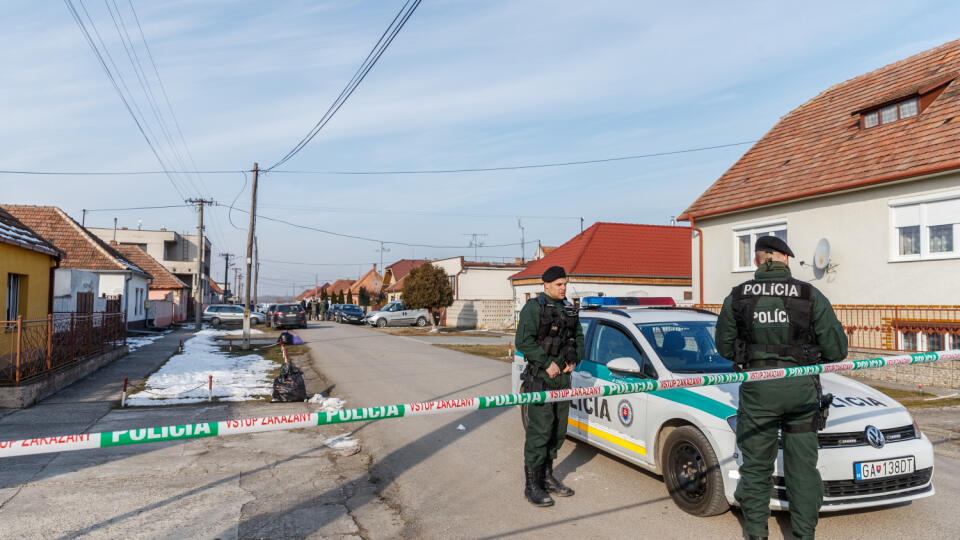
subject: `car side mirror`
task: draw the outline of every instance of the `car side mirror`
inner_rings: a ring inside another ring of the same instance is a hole
[[[613,373],[635,375],[639,376],[642,372],[640,366],[635,359],[628,357],[620,357],[609,361],[606,367]]]

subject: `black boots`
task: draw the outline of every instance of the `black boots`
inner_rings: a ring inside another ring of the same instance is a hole
[[[545,507],[554,505],[555,502],[544,489],[544,466],[542,465],[534,469],[524,466],[526,480],[524,493],[528,501],[535,506]]]
[[[564,484],[554,477],[552,461],[548,460],[544,465],[544,469],[543,483],[545,490],[549,493],[555,494],[562,497],[568,497],[574,495],[574,490],[564,485]]]

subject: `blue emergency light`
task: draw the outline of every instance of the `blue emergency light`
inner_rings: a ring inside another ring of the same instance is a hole
[[[618,297],[596,296],[588,296],[580,299],[581,306],[589,308],[592,307],[618,307],[641,306],[676,306],[675,301],[670,297]]]

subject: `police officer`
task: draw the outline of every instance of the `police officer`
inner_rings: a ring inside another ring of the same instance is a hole
[[[813,539],[823,496],[823,484],[817,468],[818,454],[817,432],[825,423],[831,395],[823,396],[818,376],[747,382],[740,386],[737,422],[737,441],[743,461],[735,497],[743,512],[746,533],[750,539],[767,538],[774,467],[778,451],[778,430],[782,431],[785,483],[794,538]],[[847,356],[847,338],[828,300],[812,285],[792,278],[787,260],[795,255],[783,240],[773,236],[762,236],[755,243],[755,262],[758,267],[753,280],[737,285],[724,301],[718,320],[716,336],[718,353],[734,362],[738,369],[750,371],[840,361]]]
[[[571,388],[571,373],[584,354],[583,335],[576,309],[565,298],[567,280],[565,270],[559,266],[552,266],[543,273],[544,292],[527,302],[520,312],[515,339],[516,349],[524,355],[528,365],[524,374],[524,392]],[[573,495],[574,491],[556,479],[553,473],[553,461],[566,436],[569,407],[569,401],[529,405],[524,450],[525,478],[525,496],[534,506],[552,506],[554,502],[549,493],[564,497]]]

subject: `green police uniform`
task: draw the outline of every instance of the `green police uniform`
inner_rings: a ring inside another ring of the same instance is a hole
[[[566,435],[569,406],[569,401],[529,405],[524,452],[524,461],[527,466],[533,468],[541,466],[547,461],[555,459]],[[523,354],[526,361],[537,368],[537,376],[545,388],[550,390],[571,388],[571,374],[561,373],[552,380],[545,371],[552,362],[562,369],[565,363],[561,356],[550,357],[537,342],[541,319],[541,301],[553,304],[562,312],[565,301],[551,298],[542,292],[538,298],[527,302],[520,312],[515,339],[517,350]],[[575,331],[577,361],[582,360],[584,353],[584,339],[582,327],[578,324]]]
[[[817,384],[813,377],[796,378],[743,383],[740,388],[737,430],[737,441],[743,460],[735,497],[744,513],[746,534],[767,537],[774,467],[778,450],[778,431],[783,423],[783,446],[785,482],[793,532],[797,538],[813,538],[823,497],[823,484],[817,468],[818,442],[813,420],[820,405]],[[761,264],[753,280],[738,286],[755,294],[752,312],[752,346],[739,352],[747,370],[766,369],[821,362],[837,362],[847,356],[847,338],[828,300],[814,287],[792,279],[788,266],[782,262],[769,261]],[[729,360],[737,357],[738,336],[744,336],[744,329],[738,327],[736,314],[738,287],[724,301],[717,324],[716,338],[718,352]],[[819,350],[819,360],[815,353],[805,356],[794,346],[792,354],[787,354],[796,343],[788,314],[792,308],[791,292],[798,297],[800,289],[806,289],[812,305],[808,312],[809,326],[806,332],[809,350]]]

